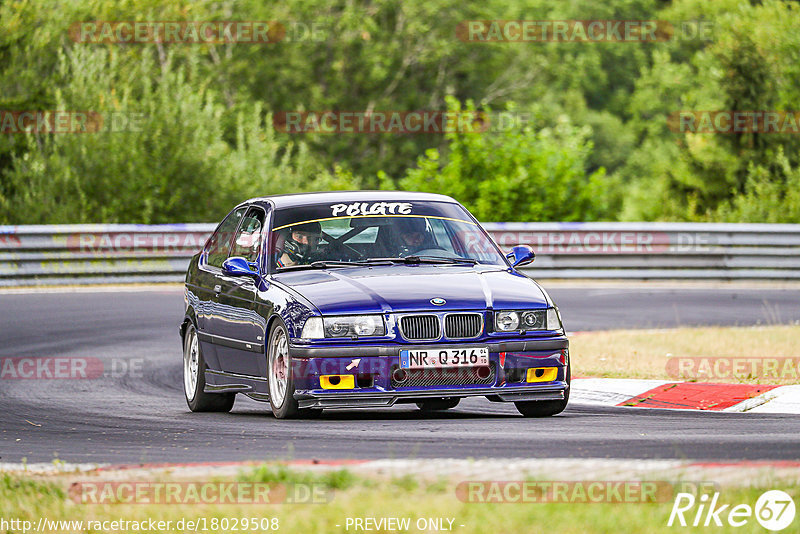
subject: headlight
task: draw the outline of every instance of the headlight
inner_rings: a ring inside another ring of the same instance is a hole
[[[540,330],[547,329],[546,318],[548,313],[543,310],[537,311],[528,311],[522,313],[522,328],[528,330]]]
[[[384,335],[385,333],[384,324],[381,316],[363,316],[355,318],[352,324],[352,328],[356,335],[363,336],[369,336]]]
[[[302,331],[301,337],[308,339],[317,339],[325,337],[322,318],[317,316],[312,316],[307,319]]]
[[[537,310],[501,311],[495,312],[495,326],[497,332],[506,332],[536,330],[550,330],[557,331],[562,329],[560,316],[556,308],[549,308]]]
[[[495,324],[498,331],[504,332],[517,330],[519,326],[519,314],[514,311],[499,311],[495,317]]]
[[[307,320],[302,332],[302,337],[308,339],[331,338],[339,338],[357,336],[383,336],[386,332],[385,325],[381,315],[363,315],[361,316],[343,316],[319,317],[312,317]]]
[[[560,314],[557,308],[548,308],[547,313],[547,330],[563,330]]]

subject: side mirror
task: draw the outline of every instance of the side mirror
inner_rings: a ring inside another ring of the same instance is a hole
[[[512,263],[513,267],[516,267],[529,264],[533,262],[535,258],[535,254],[532,248],[526,245],[519,245],[512,248],[512,251],[506,256]]]
[[[222,270],[225,275],[237,277],[240,276],[246,276],[255,277],[259,275],[256,263],[248,262],[245,258],[236,256],[237,257],[231,257],[223,261]]]

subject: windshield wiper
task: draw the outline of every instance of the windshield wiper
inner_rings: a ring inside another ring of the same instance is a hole
[[[428,263],[429,264],[453,264],[464,263],[474,265],[478,263],[478,261],[470,258],[454,257],[456,258],[425,255],[420,256],[416,255],[405,256],[407,257],[385,258],[371,258],[363,262],[386,262],[412,264]]]
[[[406,263],[445,263],[449,264],[464,263],[474,265],[478,263],[477,260],[471,258],[455,257],[444,257],[428,255],[417,256],[415,255],[405,257]]]
[[[278,272],[282,272],[294,270],[324,269],[334,267],[357,267],[361,266],[388,265],[395,263],[414,264],[463,264],[475,265],[479,261],[469,258],[464,258],[458,257],[454,258],[424,255],[421,256],[413,255],[405,257],[371,258],[351,262],[335,260],[322,260],[313,262],[309,264],[288,266],[280,268]]]
[[[368,263],[358,262],[349,262],[334,260],[322,260],[320,261],[315,261],[309,264],[293,265],[280,268],[279,271],[314,269],[323,269],[333,267],[362,266],[369,265]]]

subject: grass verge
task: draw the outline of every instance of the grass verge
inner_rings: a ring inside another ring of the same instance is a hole
[[[654,330],[624,330],[581,333],[570,338],[570,351],[574,376],[614,378],[627,378],[723,382],[774,384],[790,384],[800,382],[800,326],[739,327],[707,327]],[[754,358],[780,359],[774,372],[759,363],[741,361]],[[692,372],[678,375],[667,370],[679,371],[680,358]],[[787,368],[786,359],[793,359],[792,371]],[[695,359],[693,368],[686,364],[688,359]],[[708,365],[703,365],[702,358],[709,359]],[[734,364],[739,365],[738,372],[734,372]],[[722,359],[719,364],[710,358]]]
[[[241,528],[243,518],[271,527],[264,530],[305,534],[365,531],[353,527],[354,518],[395,518],[408,521],[408,529],[376,528],[375,532],[410,532],[437,531],[433,524],[441,526],[440,530],[462,533],[517,533],[554,531],[579,534],[633,532],[674,532],[677,528],[667,526],[673,502],[639,503],[477,503],[463,502],[456,491],[457,483],[453,481],[381,480],[359,477],[345,470],[324,474],[296,472],[284,467],[260,467],[239,477],[238,482],[329,483],[336,487],[333,498],[323,504],[157,504],[78,504],[72,500],[63,480],[38,480],[0,474],[0,517],[7,521],[14,519],[36,525],[43,516],[51,521],[71,521],[56,529],[61,532],[93,532],[113,529],[112,521],[140,521],[144,528],[135,528],[129,524],[114,530],[130,532],[152,531],[148,522],[171,521],[171,526],[157,528],[164,532],[188,531],[179,527],[179,520],[205,520],[207,531],[254,532],[263,529]],[[746,488],[721,488],[718,503],[745,504],[754,507],[764,489]],[[765,532],[752,516],[744,527],[733,529],[740,533]],[[730,532],[726,512],[720,515],[724,527],[701,529],[689,527],[677,530]],[[800,493],[800,486],[783,487],[796,501]],[[692,522],[696,507],[684,516]],[[6,528],[6,531],[23,532],[22,528]]]

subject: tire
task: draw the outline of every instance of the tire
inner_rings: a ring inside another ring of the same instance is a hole
[[[295,418],[301,415],[297,402],[293,395],[294,391],[293,368],[289,351],[288,334],[284,325],[280,320],[276,320],[271,328],[268,340],[266,353],[267,361],[267,378],[269,390],[269,400],[273,414],[278,419],[286,419]]]
[[[184,392],[188,407],[193,412],[229,412],[233,407],[236,393],[208,393],[204,391],[206,385],[205,378],[205,371],[207,367],[201,351],[195,326],[190,323],[187,327],[184,338],[183,375]]]
[[[533,401],[515,402],[516,409],[525,417],[548,417],[562,413],[568,404],[570,387],[566,391],[564,400],[538,401]],[[567,384],[571,385],[571,365],[568,364],[567,371]]]
[[[421,401],[415,403],[421,411],[426,412],[444,411],[456,407],[459,403],[461,399],[457,397],[451,398],[428,399]]]

